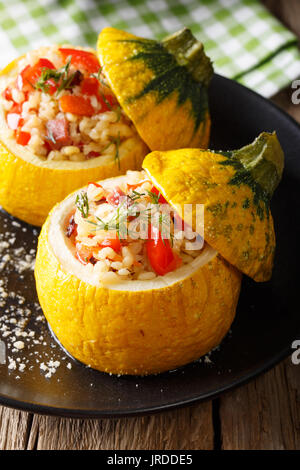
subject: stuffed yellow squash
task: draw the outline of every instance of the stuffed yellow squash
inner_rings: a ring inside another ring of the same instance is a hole
[[[39,240],[35,272],[38,297],[45,315],[54,333],[69,353],[79,360],[98,370],[118,374],[135,374],[144,375],[172,369],[194,360],[219,344],[233,321],[240,288],[241,274],[231,266],[211,247],[194,239],[192,249],[187,245],[191,242],[182,231],[176,234],[171,221],[170,238],[164,238],[164,228],[167,223],[167,211],[160,212],[161,206],[169,206],[161,198],[144,172],[130,172],[126,175],[91,184],[68,197],[53,209],[43,227]],[[165,215],[161,222],[146,224],[146,231],[143,238],[142,227],[149,218],[148,204],[154,201],[159,214]]]
[[[259,280],[267,279],[271,272],[275,245],[273,225],[269,205],[270,198],[280,179],[283,166],[283,155],[275,134],[262,134],[254,143],[236,152],[215,152],[190,149],[150,153],[144,160],[145,171],[128,173],[124,176],[92,183],[69,196],[53,209],[43,227],[39,240],[35,273],[38,296],[45,315],[52,329],[61,343],[74,357],[98,370],[120,374],[147,374],[160,372],[178,367],[198,358],[218,345],[227,332],[234,318],[241,284],[241,270]],[[195,212],[199,204],[203,209],[204,218],[195,226]],[[192,206],[192,211],[185,212],[183,205]]]
[[[146,44],[156,44],[157,49],[150,62],[157,72],[160,66],[167,71],[159,79],[160,86],[152,93],[149,89],[146,98],[138,99],[135,93],[149,75],[149,62],[127,57],[126,47],[110,47],[111,42],[105,31],[100,36],[98,51],[101,62],[101,67],[95,51],[69,46],[58,46],[44,47],[31,52],[9,64],[0,74],[0,205],[14,216],[35,225],[41,225],[53,205],[75,189],[89,182],[125,173],[128,169],[139,169],[149,146],[152,150],[177,148],[190,142],[182,139],[182,129],[173,125],[180,115],[185,121],[185,134],[192,144],[206,147],[209,135],[209,121],[207,103],[207,88],[212,71],[210,64],[198,42],[192,38],[195,52],[191,58],[188,46],[191,42],[191,35],[181,38],[178,48],[171,39],[163,46],[155,41],[144,40]],[[181,92],[171,93],[174,87],[173,74],[166,73],[175,62],[179,49],[183,51],[186,46],[187,64],[178,66],[177,75],[181,77]],[[116,61],[116,51],[123,53],[123,63],[118,65],[118,74],[113,74],[111,63]],[[142,75],[134,75],[128,80],[128,64],[136,64]],[[132,52],[127,33],[112,31],[126,38],[126,43]],[[153,137],[158,128],[163,140],[154,141]],[[162,96],[162,90],[170,89],[168,96]],[[139,110],[138,118],[131,112],[133,108]],[[164,122],[157,117],[163,112],[165,116]],[[127,103],[127,91],[131,97],[131,104]],[[200,72],[202,68],[206,70],[203,78]],[[124,95],[118,91],[123,89]]]

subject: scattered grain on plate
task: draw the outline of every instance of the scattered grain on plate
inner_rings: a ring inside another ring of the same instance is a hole
[[[0,207],[1,227],[4,231],[0,233],[0,339],[1,351],[5,353],[1,355],[0,367],[6,367],[10,374],[17,380],[21,380],[24,372],[29,373],[37,369],[49,380],[63,364],[69,371],[72,367],[69,358],[49,334],[46,322],[38,302],[30,300],[32,296],[30,289],[34,281],[33,274],[36,250],[31,247],[29,249],[19,232],[24,233],[31,231],[30,236],[35,246],[39,230],[24,226],[19,222],[3,216],[3,212]],[[30,294],[27,299],[26,293],[27,289]]]

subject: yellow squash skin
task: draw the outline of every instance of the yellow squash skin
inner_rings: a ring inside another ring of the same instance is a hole
[[[114,161],[108,162],[107,164],[96,167],[84,168],[79,164],[76,168],[76,164],[70,169],[51,168],[26,161],[9,151],[0,141],[0,204],[7,212],[20,219],[32,225],[41,226],[44,222],[49,212],[56,203],[63,199],[66,195],[90,181],[95,181],[124,173],[127,169],[140,169],[143,158],[147,152],[147,148],[140,140],[133,149],[120,159],[120,170]]]
[[[98,38],[97,49],[100,62],[111,87],[125,112],[134,123],[141,137],[151,150],[167,150],[188,147],[194,147],[207,148],[210,135],[210,116],[207,108],[205,116],[199,126],[195,129],[195,120],[193,116],[191,101],[187,99],[184,103],[178,104],[178,90],[173,91],[167,98],[160,101],[156,92],[152,91],[137,99],[131,99],[140,94],[150,81],[156,78],[155,72],[142,60],[131,60],[142,52],[142,45],[135,41],[148,42],[142,38],[137,37],[129,33],[109,27],[103,29]]]
[[[261,200],[258,208],[255,202],[255,194],[250,186],[241,182],[237,184],[231,183],[237,175],[235,167],[229,164],[223,164],[227,160],[225,156],[217,153],[195,149],[183,149],[174,151],[162,152],[153,152],[147,155],[143,163],[143,167],[147,172],[154,184],[169,203],[180,210],[186,204],[199,204],[204,204],[204,238],[206,242],[218,251],[224,258],[241,271],[257,281],[266,281],[271,277],[275,247],[275,236],[272,216],[268,207]],[[279,167],[277,179],[280,179],[283,165],[283,154],[275,134],[262,134],[255,142],[265,139],[270,147],[270,153],[275,160]],[[195,212],[189,223],[195,227]],[[262,217],[257,213],[259,208]],[[267,195],[262,191],[263,198]]]
[[[72,356],[98,370],[117,374],[146,375],[173,369],[195,360],[219,344],[229,329],[234,318],[241,284],[241,274],[218,255],[191,276],[164,288],[136,292],[116,290],[94,286],[82,281],[74,275],[64,271],[49,244],[48,233],[51,214],[42,229],[39,240],[35,272],[36,283],[39,300],[44,313],[55,334],[61,343]]]
[[[44,223],[49,212],[53,206],[71,192],[89,182],[122,174],[129,169],[140,169],[142,161],[148,150],[146,145],[138,139],[134,145],[128,145],[127,151],[120,155],[120,169],[117,162],[113,161],[101,162],[101,157],[96,164],[90,162],[86,165],[79,162],[62,162],[61,168],[58,162],[48,164],[35,156],[27,160],[18,155],[18,147],[16,143],[14,151],[9,150],[2,141],[0,132],[0,205],[8,212],[14,216],[30,224],[40,226]],[[14,73],[19,57],[0,72],[0,78]],[[68,167],[64,164],[68,163]]]

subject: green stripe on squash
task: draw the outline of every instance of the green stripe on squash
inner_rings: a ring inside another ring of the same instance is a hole
[[[208,103],[208,88],[213,72],[211,61],[204,53],[203,45],[195,39],[191,32],[187,29],[182,30],[168,37],[160,42],[137,37],[128,33],[111,28],[106,28],[99,34],[98,45],[98,52],[101,65],[111,87],[118,99],[122,108],[135,125],[142,138],[152,150],[157,149],[166,150],[175,148],[192,147],[207,148],[209,139],[210,121]]]

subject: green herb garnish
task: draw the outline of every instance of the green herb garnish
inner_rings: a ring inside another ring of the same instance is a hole
[[[110,111],[111,109],[112,111],[112,106],[107,99],[104,94],[100,89],[99,92],[104,102]]]
[[[40,90],[45,93],[49,92],[51,86],[52,85],[48,83],[50,79],[54,81],[57,85],[59,82],[59,86],[56,92],[57,96],[63,89],[70,89],[76,85],[80,82],[82,74],[79,70],[77,70],[69,76],[69,70],[71,62],[72,57],[69,56],[65,65],[61,68],[56,70],[57,69],[44,68],[39,79],[34,86],[34,88]]]
[[[138,191],[134,190],[132,192],[133,194],[132,195],[128,195],[129,198],[133,201],[135,201],[139,199],[146,194],[144,193],[139,193]]]
[[[152,203],[155,204],[159,204],[159,199],[161,195],[161,193],[156,194],[148,190],[146,190],[148,194],[150,197]]]
[[[47,128],[47,134],[46,139],[50,141],[55,145],[57,142],[55,138],[51,129]]]
[[[75,202],[75,204],[79,211],[80,211],[83,218],[87,218],[88,217],[89,209],[89,204],[88,200],[87,193],[82,191],[81,193],[77,194]]]
[[[119,164],[118,165],[118,169],[120,170],[120,156],[119,152],[120,142],[120,134],[119,132],[117,137],[110,137],[111,143],[114,143],[116,146],[116,150],[114,158],[115,163]]]

